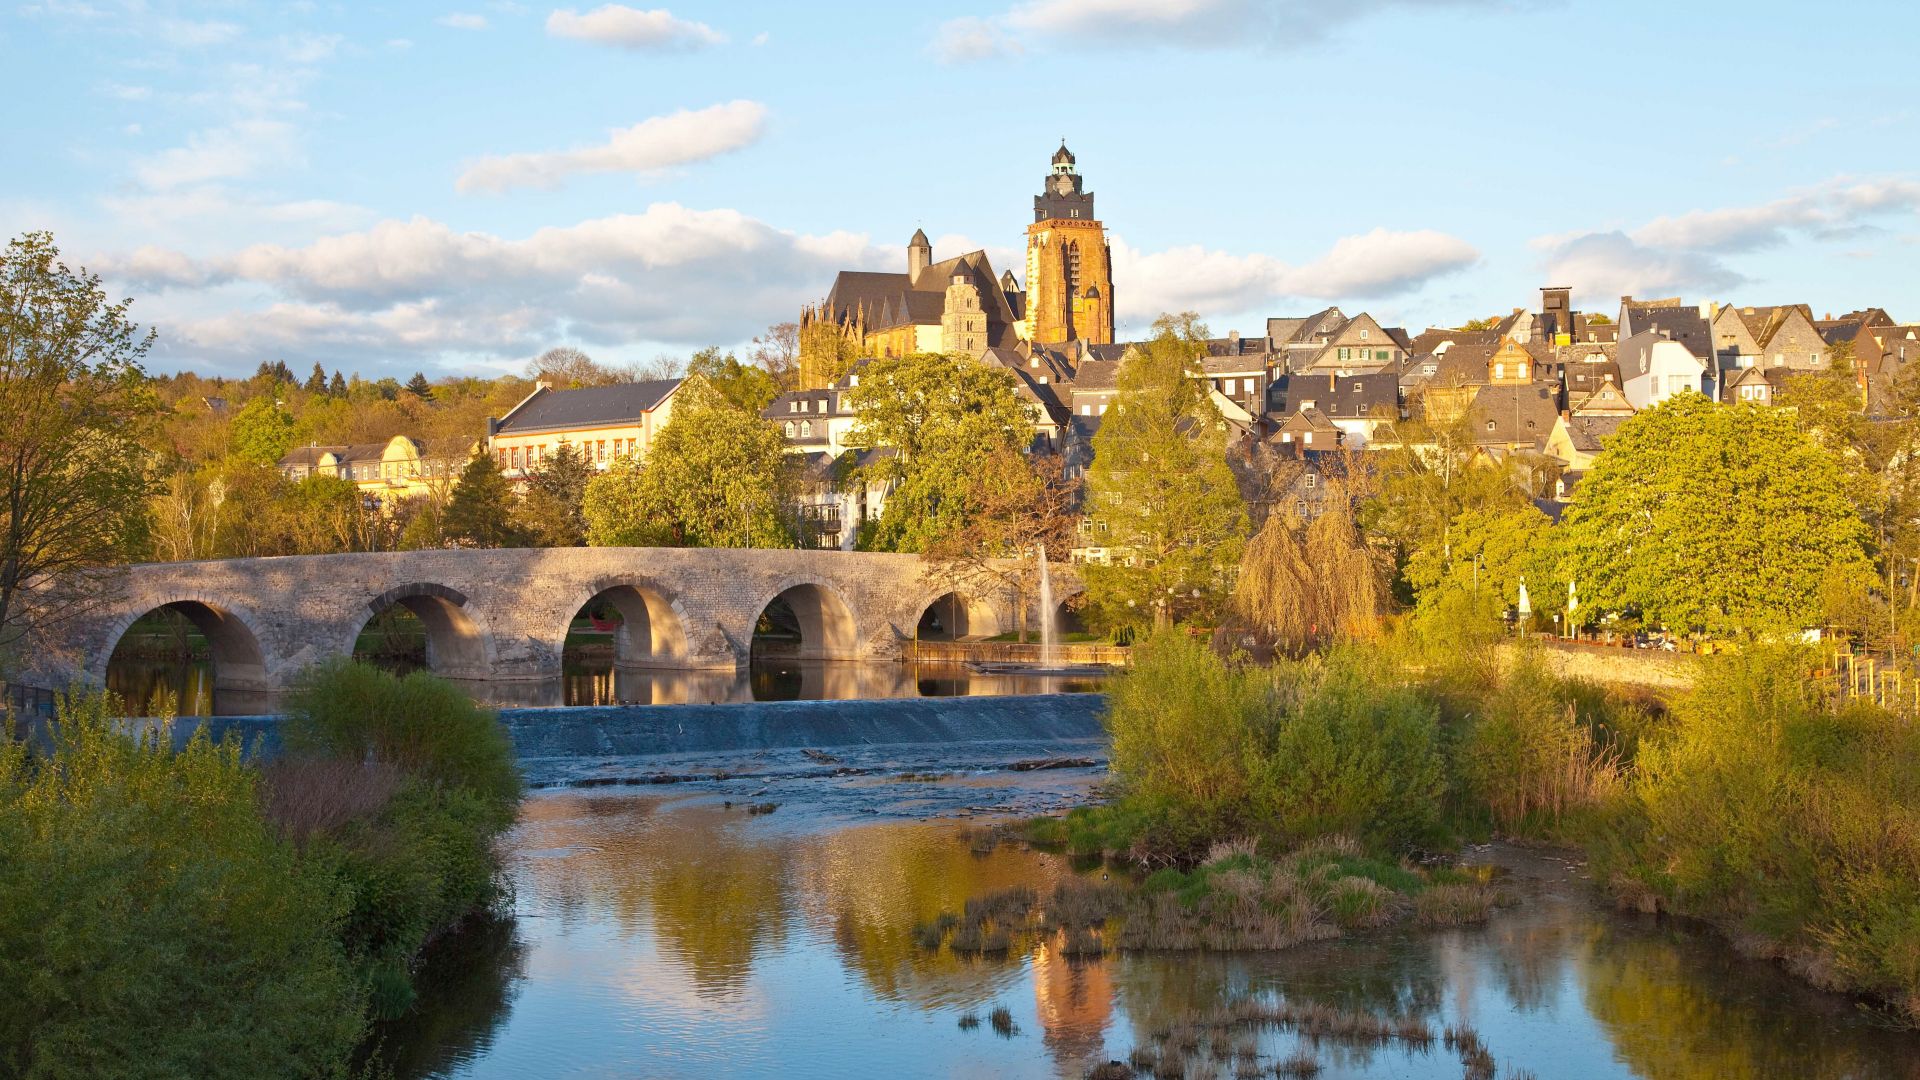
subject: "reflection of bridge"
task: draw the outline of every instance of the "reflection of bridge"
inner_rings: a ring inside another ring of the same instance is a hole
[[[218,690],[279,690],[309,663],[352,652],[359,633],[374,616],[398,604],[418,616],[426,630],[428,667],[452,678],[537,681],[559,677],[569,625],[590,603],[611,604],[623,617],[614,641],[618,664],[685,669],[733,668],[749,660],[757,621],[776,599],[788,606],[801,640],[785,654],[810,659],[898,659],[930,607],[940,602],[947,627],[962,620],[968,633],[983,636],[1019,626],[1018,600],[1004,592],[948,597],[955,589],[916,556],[844,552],[706,549],[571,548],[366,553],[137,565],[128,570],[114,599],[84,620],[68,620],[39,650],[44,678],[101,684],[117,643],[136,619],[167,607],[190,619],[210,641]],[[1063,598],[1079,589],[1071,580],[1054,584]]]

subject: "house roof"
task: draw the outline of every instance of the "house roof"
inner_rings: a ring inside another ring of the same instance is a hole
[[[279,466],[284,468],[301,466],[312,467],[321,464],[322,459],[330,455],[337,459],[349,448],[344,445],[321,445],[315,444],[293,448],[278,461]]]
[[[1117,389],[1117,376],[1120,365],[1119,359],[1109,360],[1086,360],[1081,362],[1075,371],[1071,386],[1072,392],[1110,392]]]
[[[1479,389],[1467,411],[1476,442],[1483,444],[1514,444],[1531,442],[1537,447],[1543,446],[1558,418],[1554,391],[1549,386],[1529,385],[1525,386],[1486,386]]]
[[[1603,440],[1613,435],[1628,417],[1619,415],[1576,415],[1561,418],[1560,423],[1566,428],[1570,442],[1575,449],[1584,453],[1599,453],[1603,448]]]
[[[555,431],[632,424],[658,407],[681,383],[681,379],[662,379],[559,391],[541,388],[524,400],[499,422],[496,434],[507,434]]]
[[[1314,374],[1284,376],[1275,381],[1268,400],[1275,411],[1285,414],[1296,412],[1302,403],[1311,402],[1315,410],[1333,419],[1360,419],[1373,417],[1383,410],[1397,416],[1399,401],[1399,378],[1392,371],[1383,371],[1348,375]]]
[[[1715,355],[1711,326],[1697,308],[1686,306],[1674,306],[1663,301],[1650,306],[1635,306],[1628,309],[1634,337],[1651,330],[1683,345],[1696,357],[1704,362],[1712,360]]]

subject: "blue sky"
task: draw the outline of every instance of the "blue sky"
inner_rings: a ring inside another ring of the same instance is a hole
[[[1579,307],[1612,312],[1623,292],[1744,303],[1809,302],[1818,313],[1875,305],[1920,322],[1920,75],[1896,45],[1920,35],[1920,5],[1663,4],[1447,0],[958,0],[937,4],[387,4],[28,0],[0,10],[0,62],[14,91],[0,99],[9,162],[0,173],[0,232],[52,229],[70,259],[100,271],[162,335],[151,366],[243,374],[268,359],[376,374],[500,371],[558,343],[623,362],[741,342],[825,292],[836,269],[903,266],[905,237],[925,227],[940,258],[979,246],[1015,272],[1033,197],[1060,137],[1068,138],[1114,241],[1121,333],[1140,333],[1160,310],[1194,308],[1220,333],[1333,303],[1416,329],[1533,304],[1540,284],[1572,284]]]

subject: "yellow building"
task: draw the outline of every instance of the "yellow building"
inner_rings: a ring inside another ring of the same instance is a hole
[[[671,417],[672,399],[682,380],[669,379],[558,391],[542,385],[501,418],[488,420],[487,448],[508,478],[518,480],[540,467],[541,462],[555,452],[562,442],[569,443],[596,469],[604,470],[621,455],[643,456]]]
[[[429,494],[434,477],[422,457],[420,444],[406,435],[397,435],[383,442],[343,445],[311,445],[294,449],[278,461],[279,470],[290,480],[297,481],[313,476],[332,476],[351,480],[364,492],[385,504]]]
[[[1042,193],[1034,198],[1035,221],[1027,229],[1027,263],[1026,314],[1021,327],[1021,338],[1043,344],[1083,341],[1094,345],[1114,342],[1114,315],[1110,249],[1102,223],[1095,217],[1093,192],[1083,191],[1081,176],[1075,172],[1075,158],[1063,143],[1052,159],[1052,169]]]

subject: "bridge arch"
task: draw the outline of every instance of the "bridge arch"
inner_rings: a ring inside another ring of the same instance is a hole
[[[214,693],[233,691],[263,691],[269,686],[267,654],[254,627],[259,624],[256,616],[224,603],[196,594],[175,593],[146,599],[140,606],[128,610],[110,624],[104,637],[104,649],[89,667],[89,676],[96,685],[112,686],[115,662],[129,632],[142,620],[161,612],[172,612],[186,619],[208,642]],[[125,704],[136,709],[147,704],[143,701],[129,701]],[[191,703],[182,699],[175,704],[185,711]]]
[[[373,618],[398,605],[418,618],[426,630],[426,660],[428,669],[436,674],[453,678],[484,679],[492,673],[493,645],[480,614],[463,593],[452,588],[431,582],[414,582],[394,587],[368,601],[348,640],[348,650]]]
[[[940,641],[991,638],[1012,628],[1002,626],[1000,615],[995,606],[963,590],[949,590],[923,602],[913,634],[919,640]]]
[[[755,630],[749,650],[749,659],[782,631],[791,631],[796,640],[779,645],[782,654],[797,659],[843,660],[860,658],[860,630],[854,607],[836,586],[824,581],[788,579],[776,586],[753,610],[756,627],[764,621],[772,622],[777,635],[767,636]]]
[[[686,627],[690,619],[681,601],[662,586],[646,578],[618,576],[597,579],[589,583],[577,596],[559,630],[560,645],[555,655],[563,653],[572,622],[584,610],[596,604],[610,605],[620,615],[620,625],[614,632],[615,663],[630,666],[680,666],[686,663],[689,655]]]

